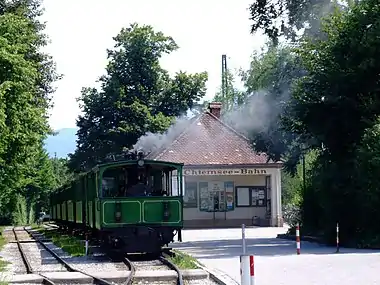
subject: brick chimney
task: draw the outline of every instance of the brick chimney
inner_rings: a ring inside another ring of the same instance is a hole
[[[218,102],[211,102],[210,104],[209,102],[209,106],[208,108],[210,113],[215,116],[215,117],[220,118],[221,112],[222,103]]]

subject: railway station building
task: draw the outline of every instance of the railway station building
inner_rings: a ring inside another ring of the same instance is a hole
[[[188,127],[172,141],[170,145],[154,154],[153,159],[184,163],[184,228],[199,227],[230,227],[239,226],[243,223],[247,225],[279,227],[283,225],[281,199],[281,173],[282,163],[268,160],[267,155],[255,153],[252,149],[248,139],[220,120],[221,109],[221,103],[209,103],[209,109],[191,121]]]

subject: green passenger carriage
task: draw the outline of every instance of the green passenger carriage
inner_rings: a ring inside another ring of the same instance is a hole
[[[50,199],[50,213],[53,220],[69,227],[90,230],[98,237],[108,244],[125,252],[160,252],[161,248],[174,240],[174,236],[178,233],[178,240],[181,240],[181,230],[183,226],[183,193],[182,176],[183,164],[151,160],[145,160],[142,152],[129,153],[123,160],[116,160],[95,166],[91,171],[82,174],[74,181],[51,194]]]

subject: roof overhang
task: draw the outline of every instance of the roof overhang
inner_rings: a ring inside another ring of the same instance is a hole
[[[249,167],[256,168],[281,168],[283,167],[283,163],[266,163],[264,164],[216,164],[196,165],[192,165],[186,164],[185,163],[184,168],[191,169],[202,169],[213,168],[218,169],[237,168],[245,168]]]

